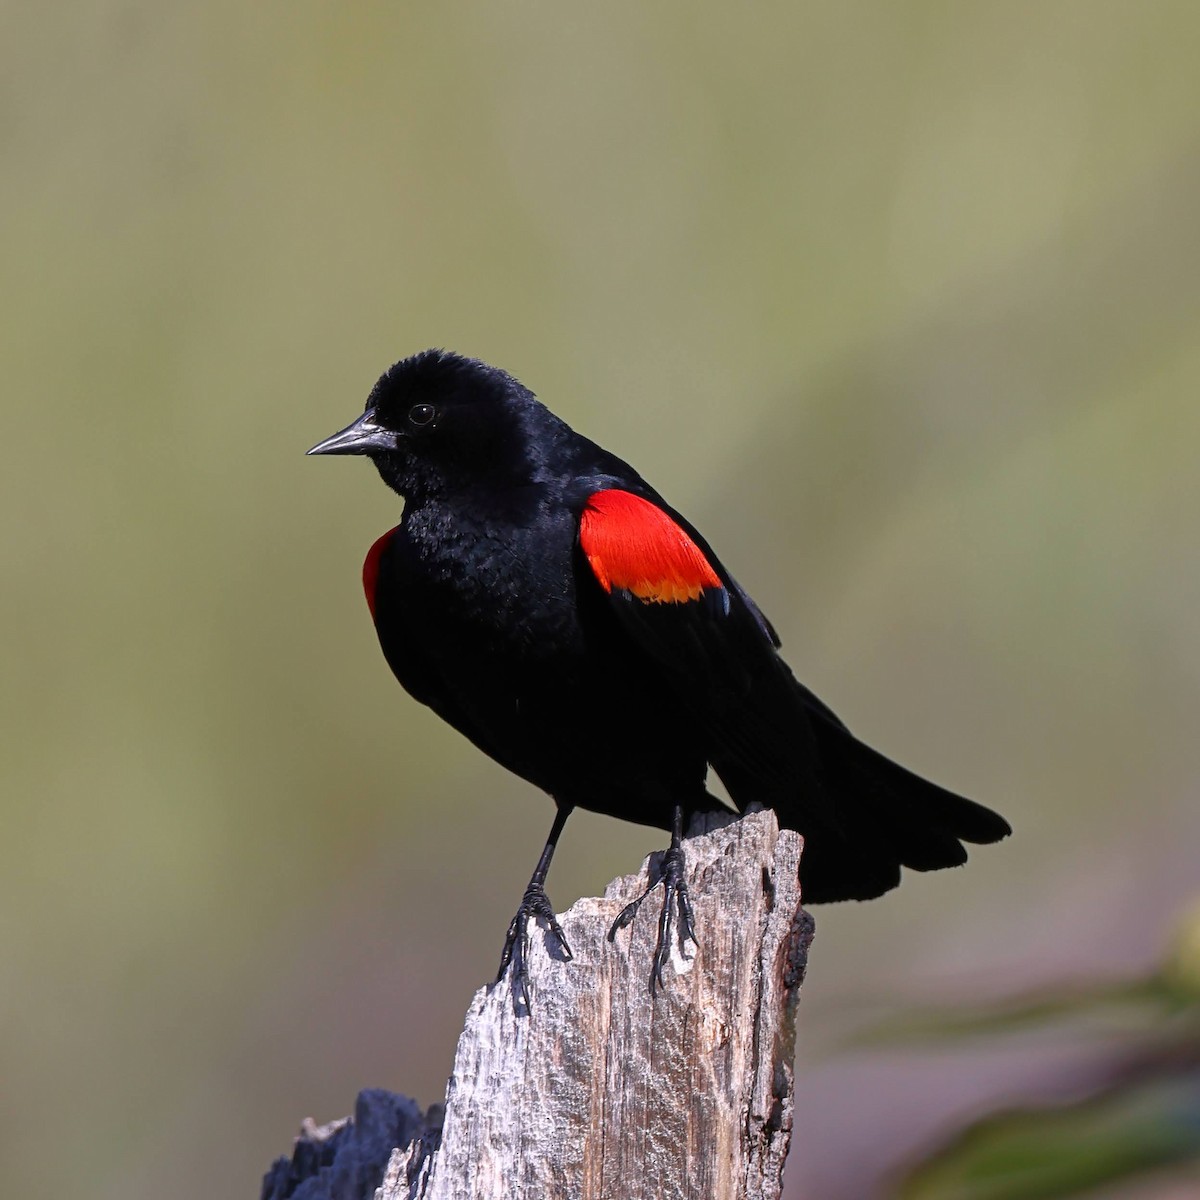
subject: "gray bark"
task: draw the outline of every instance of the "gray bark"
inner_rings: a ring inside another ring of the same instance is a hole
[[[441,1138],[431,1134],[394,1153],[376,1200],[485,1200],[534,1197],[568,1200],[778,1200],[791,1130],[794,1016],[812,925],[799,906],[800,836],[778,830],[773,812],[756,812],[736,821],[717,814],[702,818],[684,843],[699,946],[674,954],[664,991],[652,997],[649,980],[661,893],[651,894],[632,925],[610,943],[605,934],[621,909],[642,891],[660,856],[652,855],[640,873],[611,882],[602,898],[583,898],[559,919],[575,956],[571,963],[551,956],[552,942],[537,928],[529,958],[533,1014],[518,1016],[509,980],[477,992],[471,1005],[449,1083]]]

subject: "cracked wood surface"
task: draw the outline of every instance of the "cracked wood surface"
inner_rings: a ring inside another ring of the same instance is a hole
[[[571,963],[552,957],[543,929],[535,928],[529,962],[533,1014],[518,1015],[508,978],[475,994],[458,1046],[441,1131],[394,1153],[376,1200],[484,1200],[531,1197],[570,1200],[778,1200],[791,1130],[795,1007],[813,926],[800,908],[798,869],[802,840],[765,811],[734,820],[716,813],[698,819],[684,844],[699,943],[687,958],[676,949],[663,992],[651,997],[649,975],[657,928],[659,892],[652,894],[631,926],[610,943],[605,934],[616,916],[646,885],[646,870],[613,881],[601,898],[581,898],[560,920],[575,956]],[[651,855],[647,866],[654,872],[661,855]]]

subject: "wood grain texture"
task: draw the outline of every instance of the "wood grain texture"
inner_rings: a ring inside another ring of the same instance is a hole
[[[660,856],[652,855],[639,874],[615,880],[601,898],[583,898],[560,918],[575,957],[570,963],[556,959],[539,928],[530,957],[533,1015],[518,1015],[508,980],[476,993],[458,1045],[439,1146],[418,1142],[394,1153],[377,1200],[474,1200],[527,1197],[573,1200],[777,1200],[791,1131],[795,1007],[813,925],[799,907],[800,836],[777,828],[772,812],[756,812],[738,820],[715,814],[699,819],[685,845],[699,946],[690,958],[676,951],[665,991],[652,998],[648,982],[660,901],[656,891],[644,905],[633,925],[610,944],[605,934],[622,907],[642,891]]]

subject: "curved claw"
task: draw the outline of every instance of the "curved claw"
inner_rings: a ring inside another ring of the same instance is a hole
[[[613,922],[607,933],[607,941],[613,942],[618,931],[630,925],[636,916],[641,903],[653,888],[649,888],[625,907]]]
[[[698,946],[694,928],[694,914],[686,884],[686,871],[682,847],[673,847],[665,852],[659,874],[643,893],[626,906],[616,918],[608,931],[608,941],[613,941],[617,932],[632,923],[642,903],[660,883],[663,888],[663,902],[659,913],[657,942],[652,962],[650,989],[652,994],[665,989],[664,970],[669,960],[678,918],[678,935],[681,949],[689,941]]]
[[[540,918],[546,921],[548,931],[561,952],[564,959],[570,961],[573,955],[561,926],[557,920],[543,887],[532,884],[525,892],[522,901],[507,930],[496,982],[500,982],[511,964],[513,971],[513,985],[527,1013],[532,1011],[528,986],[528,971],[527,966],[530,947],[529,922]]]

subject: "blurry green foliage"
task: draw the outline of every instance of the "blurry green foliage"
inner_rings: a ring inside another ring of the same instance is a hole
[[[1049,1112],[1001,1114],[971,1129],[955,1146],[915,1171],[898,1193],[901,1200],[1049,1200],[1090,1194],[1097,1188],[1190,1163],[1196,1164],[1195,1182],[1200,1183],[1200,1079],[1193,1079],[1188,1086],[1127,1088],[1087,1103]]]
[[[1200,906],[1181,924],[1172,949],[1158,971],[1124,986],[1105,985],[1052,996],[1044,994],[971,1013],[923,1014],[908,1024],[907,1033],[940,1039],[1036,1027],[1048,1021],[1094,1018],[1098,1012],[1124,1018],[1119,1046],[1103,1051],[1085,1098],[1051,1107],[1009,1108],[974,1122],[945,1147],[912,1170],[898,1192],[904,1200],[1050,1200],[1087,1194],[1099,1187],[1192,1164],[1199,1185],[1200,1181]]]

